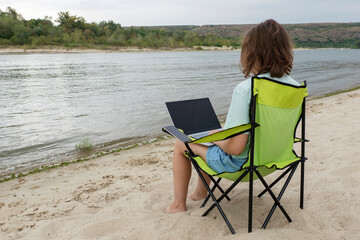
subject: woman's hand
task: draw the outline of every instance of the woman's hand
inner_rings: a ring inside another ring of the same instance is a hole
[[[221,131],[221,129],[216,129],[218,130],[211,130],[208,135],[211,135]]]

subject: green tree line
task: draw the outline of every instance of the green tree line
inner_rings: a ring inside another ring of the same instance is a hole
[[[214,46],[219,47],[226,46],[236,48],[241,46],[242,37],[246,33],[246,29],[239,30],[237,27],[242,25],[227,26],[177,26],[155,27],[123,27],[119,24],[112,21],[103,21],[99,23],[93,22],[89,23],[82,17],[72,15],[68,12],[59,12],[57,17],[54,21],[49,17],[26,20],[15,9],[8,7],[5,12],[0,10],[0,47],[18,46],[22,46],[26,48],[34,48],[46,46],[62,46],[70,48],[78,47],[85,48],[129,47],[148,48],[178,48],[200,46]],[[284,26],[292,37],[292,42],[295,47],[313,48],[360,48],[360,38],[357,30],[360,23],[340,23],[338,24],[289,24]],[[332,33],[325,36],[323,32],[332,29]],[[198,31],[203,28],[205,28],[205,31]],[[347,37],[344,35],[348,29]]]
[[[168,47],[173,48],[201,46],[230,46],[237,47],[241,45],[241,38],[225,37],[215,36],[211,34],[203,35],[187,30],[168,31],[163,29],[159,29],[142,27],[123,27],[119,24],[112,21],[103,21],[99,23],[93,22],[89,23],[82,17],[72,15],[68,12],[59,12],[55,24],[50,17],[26,20],[15,9],[8,7],[5,12],[0,10],[0,46],[24,46],[36,48],[36,47],[49,46],[79,47],[92,48],[102,46],[150,48]]]

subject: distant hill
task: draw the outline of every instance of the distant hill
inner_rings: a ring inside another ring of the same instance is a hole
[[[82,17],[72,15],[68,12],[59,12],[55,23],[49,18],[25,20],[15,9],[8,7],[5,12],[0,10],[0,48],[13,47],[37,48],[58,46],[68,48],[93,48],[97,49],[120,48],[146,48],[157,49],[161,48],[172,49],[183,48],[201,50],[214,47],[232,49],[240,48],[244,36],[254,24],[240,25],[208,25],[198,26],[194,25],[141,27],[141,26],[122,27],[121,24],[111,21],[103,21],[99,23],[88,22]],[[356,23],[322,23],[300,24],[287,24],[283,25],[287,30],[295,47],[312,48],[360,48],[360,22]]]
[[[296,47],[308,47],[312,48],[323,47],[348,47],[352,48],[356,47],[360,48],[360,22],[356,23],[320,23],[298,24],[285,24],[283,25],[288,32],[292,41]],[[242,25],[214,25],[192,26],[168,26],[150,27],[153,28],[158,28],[170,31],[174,31],[179,30],[183,31],[185,30],[197,33],[201,35],[209,35],[209,34],[221,37],[243,38],[245,35],[255,24],[246,24]]]

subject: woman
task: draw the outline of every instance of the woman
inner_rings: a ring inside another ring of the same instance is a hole
[[[256,26],[249,31],[243,40],[240,61],[242,71],[246,78],[252,75],[271,78],[278,81],[294,85],[300,85],[289,76],[292,69],[293,55],[290,41],[288,35],[283,27],[275,21],[271,19]],[[248,132],[223,141],[215,142],[214,146],[208,147],[197,144],[191,144],[190,146],[194,153],[198,155],[216,172],[233,172],[238,171],[247,160],[248,155],[249,143]],[[189,182],[191,175],[191,164],[184,154],[186,147],[182,142],[177,141],[174,148],[173,167],[174,193],[174,200],[165,211],[171,213],[182,212],[187,210],[186,203]],[[249,108],[251,96],[251,77],[237,85],[233,92],[231,103],[224,128],[227,129],[237,125],[249,123]],[[189,199],[196,201],[206,198],[207,190],[199,177],[195,192],[189,196]],[[207,182],[210,183],[209,177],[205,174],[203,174]]]

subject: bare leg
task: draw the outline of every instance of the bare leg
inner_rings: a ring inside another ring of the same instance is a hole
[[[186,205],[186,201],[188,190],[189,181],[191,176],[191,164],[184,154],[185,149],[186,149],[185,145],[181,142],[177,141],[174,148],[173,167],[174,193],[174,200],[169,206],[166,210],[167,213],[173,213],[182,212],[187,210]],[[207,148],[208,147],[196,144],[192,144],[191,147],[196,155],[197,154],[205,160]],[[196,192],[196,196],[205,189],[205,191],[207,190],[199,178],[197,187],[195,193],[191,195],[194,195]],[[210,181],[207,176],[207,181]]]
[[[206,188],[201,179],[199,175],[197,185],[195,192],[189,195],[189,199],[194,200],[192,201],[197,201],[205,199],[208,193]],[[204,177],[208,185],[210,184],[210,179],[207,175],[202,172],[202,174]]]
[[[175,145],[174,151],[173,162],[173,171],[174,193],[174,200],[166,210],[167,213],[171,213],[182,212],[187,210],[186,205],[186,198],[188,190],[188,186],[191,175],[191,165],[189,160],[185,157],[184,153],[185,147],[183,143],[178,140]]]

